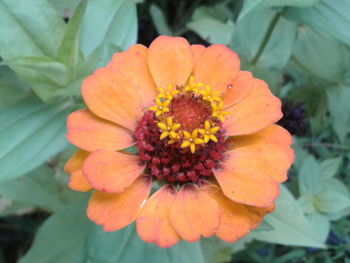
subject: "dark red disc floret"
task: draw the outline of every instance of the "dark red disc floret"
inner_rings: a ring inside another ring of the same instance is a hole
[[[173,183],[198,182],[199,179],[207,178],[213,175],[213,168],[217,167],[219,162],[222,160],[225,149],[225,139],[221,128],[216,134],[218,142],[211,141],[197,148],[193,155],[188,148],[180,148],[181,142],[170,144],[168,138],[160,140],[160,132],[157,126],[155,116],[153,111],[147,111],[143,116],[138,125],[134,133],[137,142],[138,154],[142,162],[146,162],[146,169],[155,179],[162,180]]]

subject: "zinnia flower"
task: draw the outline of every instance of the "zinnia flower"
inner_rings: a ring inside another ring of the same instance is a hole
[[[82,95],[88,108],[72,112],[67,120],[68,140],[81,149],[66,163],[65,170],[70,175],[69,188],[79,191],[93,191],[87,210],[88,217],[106,231],[116,231],[135,221],[138,234],[142,240],[156,244],[161,247],[170,247],[182,239],[191,242],[214,235],[227,242],[235,241],[258,226],[265,214],[272,211],[279,192],[278,184],[286,180],[287,171],[293,161],[294,155],[290,146],[292,142],[290,134],[281,127],[273,124],[282,117],[280,100],[273,95],[264,81],[254,78],[250,72],[240,71],[239,57],[226,47],[218,44],[206,48],[201,45],[190,45],[184,38],[161,36],[154,40],[149,48],[137,44],[113,56],[112,60],[106,67],[98,69],[82,83]],[[137,153],[133,154],[127,148],[137,145]]]

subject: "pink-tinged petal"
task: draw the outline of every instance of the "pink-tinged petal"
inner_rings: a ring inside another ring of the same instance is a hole
[[[235,53],[225,46],[220,44],[216,44],[210,46],[203,51],[201,55],[196,61],[194,72],[194,80],[196,83],[199,82],[210,86],[214,91],[225,92],[229,86],[233,85],[238,75],[240,64],[239,58],[236,53]]]
[[[122,193],[112,194],[98,191],[94,192],[89,201],[87,212],[88,218],[97,224],[103,226],[104,231],[116,231],[126,226],[135,220],[141,209],[142,205],[149,195],[151,188],[151,179],[146,176],[141,176],[130,186]]]
[[[185,84],[191,73],[193,65],[192,54],[189,43],[184,38],[180,37],[158,36],[151,44],[149,48],[148,55],[148,64],[150,71],[157,86],[161,88],[166,88],[170,83],[174,86],[182,86]]]
[[[130,131],[114,123],[105,120],[96,116],[86,109],[82,109],[74,112],[69,115],[67,119],[67,139],[76,146],[90,152],[102,149],[114,151],[129,147],[135,144]]]
[[[138,156],[105,150],[99,150],[91,153],[84,163],[83,170],[85,176],[90,184],[97,190],[110,193],[119,193],[124,191],[128,187],[140,176],[146,166],[139,164],[140,160]]]
[[[169,219],[169,215],[170,209],[175,199],[176,195],[176,190],[173,186],[169,185],[165,185],[150,197],[145,204],[143,208],[141,213],[137,219],[137,231],[141,239],[149,243],[154,243],[163,248],[172,246],[178,242],[180,238],[172,226]]]

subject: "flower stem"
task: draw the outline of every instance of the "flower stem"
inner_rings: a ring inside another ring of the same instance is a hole
[[[282,11],[276,13],[273,18],[265,34],[257,52],[251,62],[251,65],[256,65],[256,64],[267,45],[274,29],[278,21],[283,14],[285,12],[286,8],[283,8]]]

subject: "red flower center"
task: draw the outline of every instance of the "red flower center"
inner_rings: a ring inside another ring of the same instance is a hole
[[[182,128],[190,132],[191,132],[195,129],[203,126],[204,122],[207,118],[211,116],[212,112],[210,108],[210,103],[201,99],[200,98],[186,95],[179,96],[181,97],[173,99],[170,106],[170,110],[169,115],[174,117],[174,122],[180,123]]]
[[[145,162],[150,174],[156,179],[165,181],[171,183],[197,182],[201,178],[212,176],[212,169],[216,167],[222,158],[225,147],[224,141],[225,141],[224,135],[221,128],[216,135],[218,142],[210,141],[192,154],[189,148],[181,148],[181,143],[177,142],[169,144],[169,138],[160,141],[160,132],[156,122],[155,112],[151,111],[147,111],[141,119],[138,126],[135,131],[134,135],[137,141],[138,153],[141,160]],[[180,101],[178,102],[175,101],[176,116],[179,120],[187,122],[191,119],[193,112],[205,112],[204,107],[194,99],[189,98],[189,104]],[[201,119],[195,120],[198,122],[203,121],[204,115],[200,115]],[[195,107],[190,108],[191,103]],[[181,104],[183,107],[181,111]],[[179,112],[186,111],[183,113]]]

